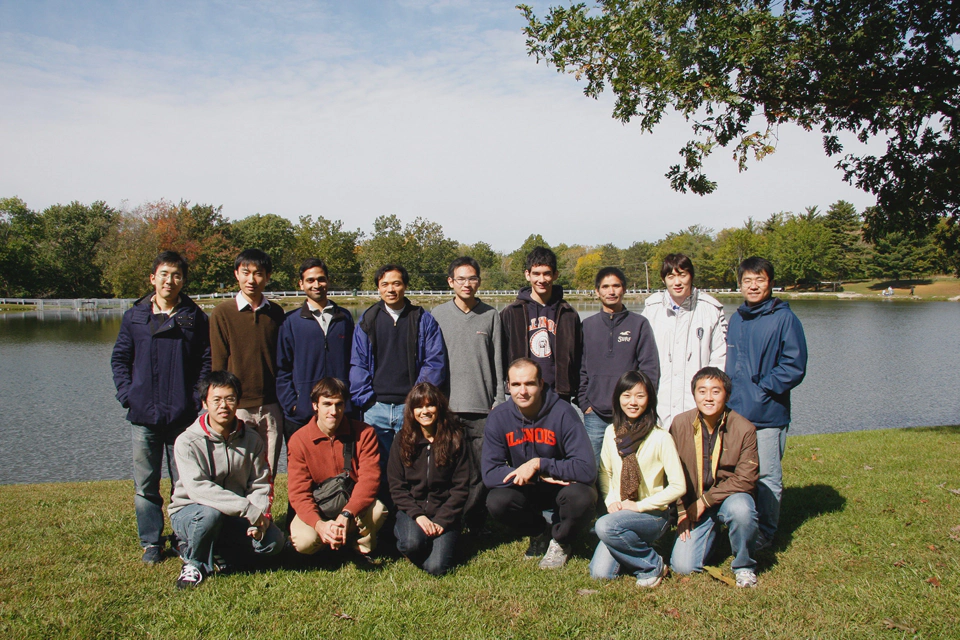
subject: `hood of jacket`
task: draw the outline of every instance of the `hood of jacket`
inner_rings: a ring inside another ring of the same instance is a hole
[[[563,288],[559,285],[554,284],[552,287],[551,295],[546,304],[547,307],[555,305],[564,299]],[[527,301],[539,304],[532,296],[532,287],[528,286],[520,289],[517,298],[518,300]]]
[[[745,321],[762,315],[772,314],[781,309],[789,309],[789,304],[784,300],[772,297],[752,307],[745,302],[738,308],[737,312],[742,316]]]

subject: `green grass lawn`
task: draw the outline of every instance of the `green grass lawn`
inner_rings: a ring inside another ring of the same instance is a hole
[[[520,558],[527,544],[498,528],[492,536],[464,544],[465,562],[445,578],[430,578],[402,558],[386,557],[377,568],[302,563],[287,557],[280,568],[254,573],[216,576],[192,591],[178,592],[173,586],[181,565],[175,557],[154,568],[139,563],[130,481],[0,486],[0,638],[50,638],[568,638],[953,638],[960,637],[960,426],[791,437],[784,463],[786,485],[780,535],[775,550],[760,554],[760,587],[741,591],[707,576],[669,577],[655,590],[639,590],[628,577],[607,584],[590,580],[587,568],[594,541],[586,533],[575,548],[576,557],[559,572],[545,572]],[[285,508],[285,486],[281,477],[276,505]],[[716,561],[729,574],[729,555]]]

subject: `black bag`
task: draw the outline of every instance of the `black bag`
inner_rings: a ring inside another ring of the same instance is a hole
[[[349,473],[351,468],[355,444],[352,440],[343,444],[344,470],[339,474],[322,481],[313,491],[313,497],[324,520],[333,520],[337,518],[348,502],[355,484]]]

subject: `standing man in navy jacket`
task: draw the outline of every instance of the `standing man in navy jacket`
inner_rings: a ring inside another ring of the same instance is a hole
[[[759,465],[759,481],[757,485],[757,506],[760,528],[756,551],[771,545],[778,527],[782,489],[782,460],[791,416],[790,391],[801,383],[806,373],[807,349],[802,325],[785,301],[772,297],[774,266],[764,258],[749,257],[738,266],[738,279],[745,301],[730,320],[727,336],[726,372],[732,380],[733,387],[728,406],[754,424],[756,428]]]
[[[154,564],[163,561],[163,499],[159,492],[164,453],[172,486],[176,484],[178,473],[173,457],[175,440],[197,417],[201,405],[195,390],[196,383],[211,370],[208,316],[187,296],[181,294],[188,272],[188,263],[176,252],[164,251],[155,258],[150,279],[155,291],[144,296],[125,312],[111,360],[118,401],[128,410],[127,420],[131,421],[135,494],[134,502],[143,563]]]

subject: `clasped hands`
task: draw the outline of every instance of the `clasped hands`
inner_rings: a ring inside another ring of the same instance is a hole
[[[520,486],[531,484],[535,479],[540,470],[540,458],[532,458],[515,469],[506,475],[503,481],[505,483],[511,483],[515,485]],[[541,476],[540,479],[548,483],[562,485],[569,485],[569,482],[552,478],[548,476]]]
[[[331,549],[336,550],[346,543],[347,534],[349,526],[349,521],[347,517],[340,513],[336,519],[332,520],[319,520],[315,526],[315,530],[324,544],[328,545]]]

